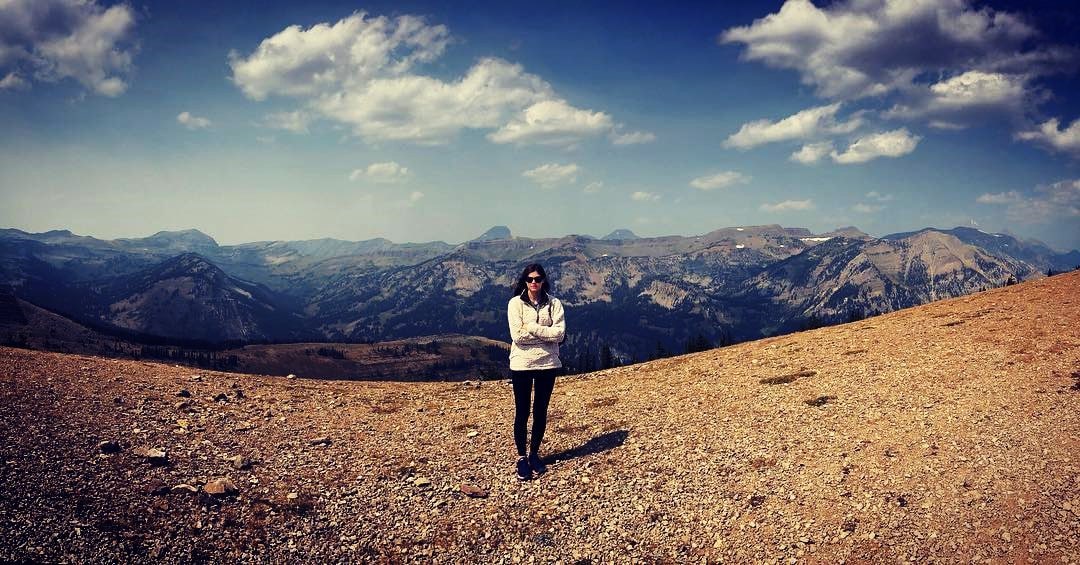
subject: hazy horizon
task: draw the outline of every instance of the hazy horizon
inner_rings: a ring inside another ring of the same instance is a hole
[[[777,225],[785,229],[810,229],[803,226],[776,224],[748,224],[724,226],[718,226],[706,232],[694,233],[682,233],[644,234],[628,228],[616,228],[603,234],[587,233],[568,233],[556,235],[541,235],[519,234],[511,227],[497,224],[478,232],[472,237],[458,241],[445,239],[419,240],[409,240],[401,241],[379,236],[362,240],[327,237],[315,237],[300,239],[265,239],[245,241],[223,241],[206,231],[198,228],[183,228],[157,231],[143,235],[121,235],[110,237],[89,233],[81,233],[65,228],[57,228],[41,231],[31,231],[13,226],[4,227],[0,229],[16,229],[33,234],[39,234],[51,231],[70,231],[74,236],[89,237],[105,241],[123,239],[139,239],[153,236],[159,233],[174,233],[195,230],[211,238],[220,246],[235,246],[255,243],[283,241],[313,241],[328,239],[355,243],[375,239],[386,239],[395,244],[413,244],[440,243],[456,245],[477,239],[488,230],[497,227],[508,227],[512,236],[527,239],[555,239],[573,236],[584,236],[596,239],[601,239],[617,230],[629,230],[640,239],[647,239],[669,237],[682,237],[686,238],[706,235],[712,231],[727,229],[748,228]],[[999,232],[988,232],[976,226],[925,226],[885,233],[872,233],[862,229],[858,226],[836,226],[829,229],[819,231],[809,230],[815,235],[851,228],[857,229],[874,238],[879,238],[898,233],[916,232],[929,229],[944,231],[959,228],[971,228],[992,234],[998,233],[1012,236],[1025,241],[1033,241],[1043,243],[1060,252],[1080,251],[1078,248],[1061,248],[1035,238],[1025,237],[1007,229]]]

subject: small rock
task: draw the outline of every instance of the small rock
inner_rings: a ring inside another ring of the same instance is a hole
[[[472,430],[467,433],[467,438],[471,438],[475,437],[479,435],[479,432],[475,430]]]
[[[295,379],[296,377],[296,375],[294,374],[290,374],[285,377],[288,379]]]
[[[192,396],[190,392],[186,389],[181,389],[177,394],[178,397],[186,398],[190,398]]]
[[[188,401],[180,401],[174,405],[176,409],[181,411],[186,412],[190,411],[191,407],[191,403]]]
[[[189,484],[185,483],[181,483],[171,487],[170,492],[174,494],[183,493],[189,493],[191,494],[199,492],[197,488]]]
[[[197,382],[202,381],[203,377],[201,374],[195,374],[190,377],[190,381]]]
[[[151,464],[160,465],[167,463],[167,455],[165,449],[163,448],[140,447],[135,450],[134,454],[145,459]]]
[[[227,477],[222,477],[211,480],[203,486],[203,491],[209,494],[217,496],[222,496],[234,494],[239,491],[238,487]]]
[[[108,440],[98,442],[97,449],[100,453],[109,454],[117,453],[121,450],[120,445],[116,441]]]
[[[237,455],[226,459],[234,469],[241,470],[249,468],[252,464],[252,461],[248,458],[241,455]]]
[[[310,444],[314,446],[329,446],[332,442],[330,438],[325,436],[314,438],[310,440]]]
[[[468,483],[462,483],[459,488],[461,492],[470,497],[475,498],[486,498],[488,495],[488,491],[478,486]]]
[[[162,481],[158,479],[153,479],[146,487],[146,492],[155,495],[164,495],[170,493],[170,488]]]
[[[299,498],[299,493],[295,492],[291,492],[286,495],[287,500],[295,500]]]
[[[226,393],[222,392],[223,393],[219,393],[213,397],[214,402],[215,401],[222,402],[226,402],[228,401],[228,397]]]
[[[421,488],[431,488],[431,481],[424,477],[417,477],[413,482],[414,486]]]

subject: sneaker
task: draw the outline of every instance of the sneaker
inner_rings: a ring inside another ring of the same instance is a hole
[[[520,457],[517,462],[517,478],[523,482],[532,478],[532,472],[530,467],[529,460],[525,457]]]
[[[546,472],[547,468],[541,460],[537,454],[531,454],[528,460],[529,465],[533,471],[537,474],[542,474]]]

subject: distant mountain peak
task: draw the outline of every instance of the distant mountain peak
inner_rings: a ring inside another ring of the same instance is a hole
[[[202,232],[196,229],[188,229],[176,231],[160,231],[146,238],[148,240],[179,242],[216,247],[218,244],[213,238]]]
[[[494,226],[473,241],[486,241],[506,239],[511,239],[512,234],[509,228],[505,226]]]
[[[869,239],[872,237],[855,226],[846,226],[844,227],[840,227],[821,235],[829,237],[843,237],[851,239],[859,239],[864,240]]]
[[[617,229],[600,239],[607,240],[634,240],[641,238],[628,229]]]

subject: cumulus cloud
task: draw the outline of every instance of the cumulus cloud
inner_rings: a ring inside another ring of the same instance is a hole
[[[811,139],[822,136],[852,133],[864,123],[858,115],[846,121],[837,121],[836,115],[841,106],[840,102],[804,110],[775,122],[765,119],[753,121],[742,125],[738,131],[727,138],[723,143],[726,148],[747,149],[771,142]]]
[[[965,124],[955,123],[988,111],[999,111],[1020,115],[1026,103],[1041,100],[1045,96],[1029,89],[1027,76],[972,70],[927,86],[909,90],[911,100],[894,106],[883,114],[885,118],[914,118],[947,116],[949,120],[933,119],[931,124],[940,129],[961,129]]]
[[[612,128],[612,120],[608,114],[575,108],[563,100],[543,100],[528,107],[523,112],[501,128],[487,136],[489,140],[498,143],[555,145],[571,144],[583,138],[604,133]]]
[[[179,124],[190,130],[196,130],[209,128],[212,124],[210,120],[206,118],[193,115],[189,112],[185,111],[177,115],[176,119]]]
[[[369,17],[364,12],[357,12],[333,24],[319,23],[305,30],[301,26],[293,25],[262,41],[253,53],[246,57],[233,50],[228,57],[233,82],[251,99],[263,100],[272,95],[303,97],[334,92],[346,87],[362,87],[375,78],[389,76],[400,76],[417,64],[434,60],[442,54],[450,40],[448,28],[441,25],[430,26],[421,18],[408,15],[395,18]]]
[[[834,162],[841,164],[854,164],[863,163],[881,157],[899,157],[914,151],[920,139],[918,135],[912,135],[905,127],[897,130],[864,136],[852,142],[843,153],[832,151],[830,155]]]
[[[661,199],[660,195],[655,193],[644,191],[634,191],[630,196],[631,199],[637,201],[648,202],[657,201]]]
[[[833,143],[829,141],[820,142],[803,145],[800,149],[790,155],[789,160],[808,165],[816,163],[831,153],[834,149]]]
[[[1080,217],[1080,180],[1064,180],[1050,184],[1037,186],[1034,190],[1027,192],[1012,191],[997,193],[985,193],[976,198],[976,203],[1006,206],[1006,215],[1009,221],[1032,224],[1042,224],[1061,219],[1072,220]]]
[[[945,70],[978,70],[1007,73],[1047,73],[1075,58],[1075,50],[1051,46],[1029,47],[1028,42],[1037,37],[1037,31],[1013,14],[984,7],[972,7],[966,0],[943,0],[932,2],[904,2],[893,0],[866,2],[838,2],[819,8],[808,0],[789,0],[776,12],[747,25],[731,28],[721,34],[720,42],[744,45],[743,58],[777,68],[797,71],[804,84],[814,87],[819,95],[834,99],[851,99],[884,94],[908,87],[919,77]]]
[[[543,187],[549,188],[563,184],[567,184],[575,182],[580,168],[575,164],[564,164],[548,163],[526,171],[521,175]]]
[[[723,171],[721,172],[696,178],[690,181],[689,186],[706,191],[723,188],[737,184],[745,184],[751,180],[751,176],[735,171]]]
[[[624,133],[619,131],[612,131],[609,135],[612,144],[619,146],[641,144],[654,142],[656,138],[655,134],[650,132],[638,131],[628,132]]]
[[[29,88],[29,83],[15,72],[11,71],[0,80],[0,90],[21,90]]]
[[[589,183],[585,185],[583,191],[588,194],[594,194],[600,192],[604,185],[604,183],[600,181],[595,181]]]
[[[365,179],[373,182],[386,183],[400,182],[408,178],[411,174],[408,168],[401,165],[396,162],[395,161],[371,163],[364,169],[354,169],[348,176],[349,180],[353,181],[361,179]]]
[[[762,204],[759,208],[762,211],[774,213],[777,212],[802,211],[814,209],[814,205],[811,199],[805,200],[786,200],[775,204],[769,203]]]
[[[1015,135],[1017,139],[1038,143],[1056,151],[1070,154],[1075,157],[1080,157],[1080,119],[1075,120],[1064,130],[1059,129],[1059,122],[1058,118],[1053,118],[1040,125],[1038,129],[1020,132]]]
[[[354,134],[370,141],[401,140],[424,144],[446,143],[464,129],[488,130],[488,139],[494,143],[571,145],[587,137],[606,134],[615,128],[612,118],[604,112],[577,108],[557,95],[547,82],[512,63],[496,58],[481,58],[460,77],[445,80],[419,74],[420,67],[441,57],[452,40],[447,27],[431,24],[418,16],[382,17],[358,12],[333,24],[323,23],[306,29],[293,25],[262,41],[255,51],[246,56],[234,51],[229,56],[233,82],[252,100],[264,100],[271,96],[293,97],[312,115],[348,126]]]
[[[70,78],[96,94],[111,97],[119,96],[128,88],[127,77],[132,71],[135,48],[128,40],[135,25],[135,16],[131,6],[119,4],[106,8],[94,0],[9,0],[0,3],[0,74],[6,71],[4,81],[10,87],[26,81],[22,75],[32,76],[37,81],[54,82]]]

